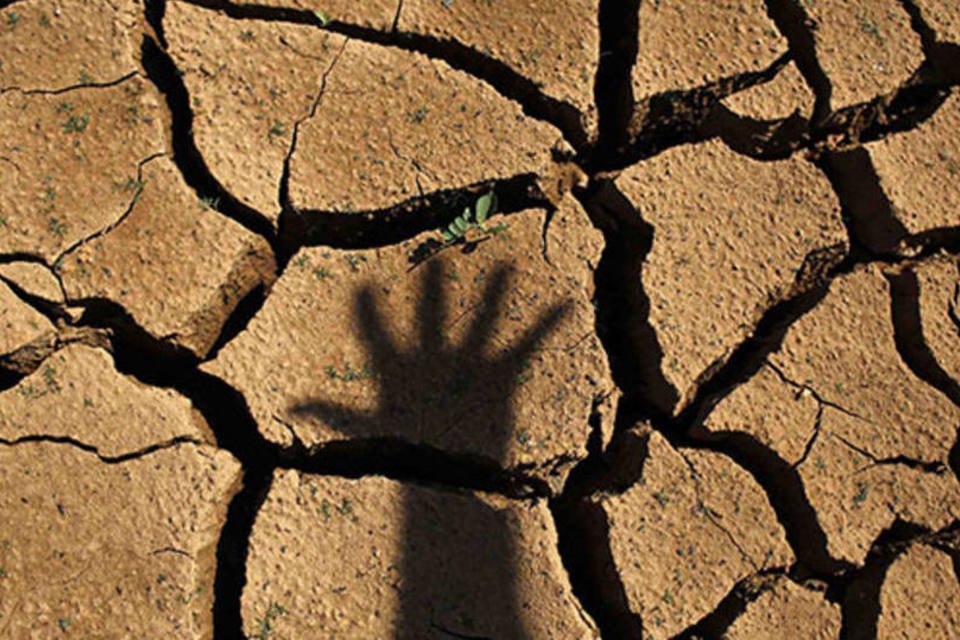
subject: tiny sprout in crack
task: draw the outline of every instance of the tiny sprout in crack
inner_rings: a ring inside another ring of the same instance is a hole
[[[496,194],[492,191],[477,199],[472,212],[469,207],[465,208],[463,213],[457,217],[445,228],[440,231],[445,244],[453,244],[462,239],[466,239],[470,231],[477,230],[485,237],[496,235],[509,227],[505,224],[500,224],[493,227],[486,227],[484,224],[491,214],[496,211]]]

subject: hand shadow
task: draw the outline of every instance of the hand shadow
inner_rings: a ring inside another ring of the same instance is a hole
[[[497,319],[501,316],[508,287],[508,268],[498,267],[487,285],[479,307],[459,345],[451,344],[444,335],[447,307],[443,267],[438,259],[428,263],[417,311],[417,338],[410,348],[402,348],[386,328],[371,285],[363,287],[354,298],[358,330],[380,385],[376,409],[364,412],[322,398],[291,407],[293,414],[316,418],[346,434],[357,437],[397,437],[443,449],[487,455],[503,465],[514,433],[513,400],[522,374],[539,343],[554,330],[568,308],[563,304],[548,309],[508,348],[491,349]],[[404,526],[397,638],[439,638],[464,637],[527,638],[519,610],[538,603],[518,601],[515,564],[516,556],[509,511],[496,509],[476,495],[460,493],[449,495],[408,484],[403,493]]]

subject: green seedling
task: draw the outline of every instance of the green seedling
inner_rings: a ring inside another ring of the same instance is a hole
[[[324,12],[316,9],[313,13],[319,22],[321,27],[325,27],[330,23],[330,19]]]
[[[70,115],[67,120],[63,123],[62,128],[65,133],[82,133],[88,126],[90,121],[90,117],[87,113],[80,115]]]
[[[491,236],[501,232],[507,228],[506,223],[486,228],[485,223],[491,214],[496,211],[496,194],[492,191],[478,198],[472,211],[468,206],[462,214],[454,219],[446,228],[441,230],[441,234],[445,243],[449,245],[466,238],[469,231],[476,230],[480,231],[484,237]]]
[[[274,630],[273,625],[277,618],[287,614],[287,610],[274,601],[267,609],[262,619],[257,620],[258,626],[259,627],[256,636],[257,640],[268,640],[270,637],[270,633]]]

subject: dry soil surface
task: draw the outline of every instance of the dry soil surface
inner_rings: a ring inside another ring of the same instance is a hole
[[[380,639],[951,638],[960,636],[960,7],[953,0],[643,0],[144,0],[0,0],[0,638]]]

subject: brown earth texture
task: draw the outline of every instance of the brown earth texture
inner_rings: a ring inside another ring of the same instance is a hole
[[[397,639],[547,640],[959,638],[960,615],[960,2],[939,0],[0,0],[0,639]]]

